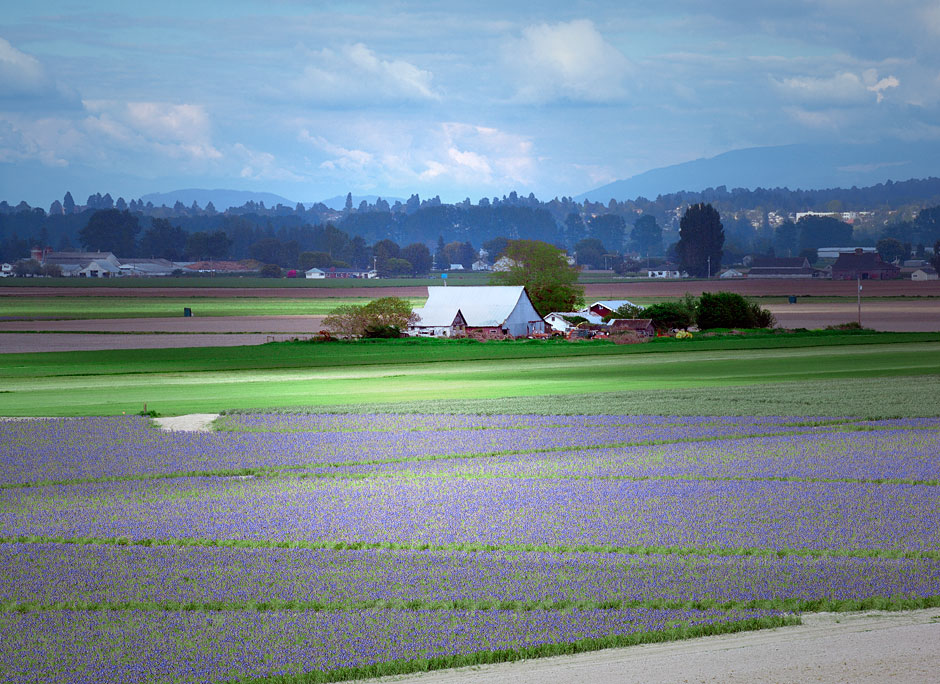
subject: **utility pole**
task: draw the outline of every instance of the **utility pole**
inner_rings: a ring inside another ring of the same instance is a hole
[[[707,257],[708,270],[708,274],[707,279],[710,279],[710,256]]]
[[[861,274],[857,273],[857,296],[858,314],[857,321],[860,328],[861,326],[861,298],[862,286],[860,280],[860,275]]]

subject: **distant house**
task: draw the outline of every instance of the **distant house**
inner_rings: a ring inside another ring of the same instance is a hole
[[[608,323],[608,330],[612,333],[630,331],[641,337],[651,337],[655,336],[655,328],[651,319],[611,319]]]
[[[746,276],[743,272],[733,268],[729,268],[719,274],[719,278],[724,279],[742,278]]]
[[[748,278],[776,279],[785,278],[801,278],[805,279],[816,277],[817,273],[811,266],[807,258],[803,257],[759,257],[754,259],[747,275]]]
[[[492,267],[483,259],[479,259],[473,262],[472,267],[472,271],[491,271]]]
[[[318,268],[311,268],[305,271],[305,279],[326,279],[326,273],[322,270]]]
[[[13,276],[13,265],[5,262],[0,265],[0,277],[9,277]]]
[[[113,277],[121,275],[121,262],[112,252],[95,252],[67,251],[59,252],[47,250],[40,250],[43,265],[52,265],[60,267],[63,276],[90,277]]]
[[[683,277],[687,277],[677,270],[671,269],[658,269],[660,270],[649,269],[647,272],[647,278],[678,279]]]
[[[338,278],[342,279],[349,278],[365,278],[369,279],[378,277],[377,271],[373,270],[352,269],[348,268],[331,267],[323,271],[325,278]]]
[[[914,281],[938,280],[938,273],[932,266],[926,266],[914,271],[911,275],[911,279]]]
[[[455,264],[450,264],[448,270],[453,271],[461,271],[465,270],[463,264],[457,263]]]
[[[424,307],[413,310],[419,319],[408,326],[408,335],[415,336],[449,337],[468,335],[488,337],[521,337],[545,332],[545,321],[534,308],[524,286],[433,287],[428,287],[428,299]]]
[[[608,316],[614,315],[618,309],[625,305],[636,306],[634,303],[624,299],[625,300],[606,300],[598,301],[590,305],[587,310],[592,313],[602,318]]]
[[[832,265],[832,280],[879,280],[896,279],[900,277],[900,267],[884,262],[877,252],[866,252],[859,248],[851,254],[842,253]]]
[[[569,322],[568,318],[580,318],[584,319],[589,323],[598,325],[602,323],[602,317],[587,311],[579,312],[552,312],[545,316],[544,320],[551,328],[557,332],[566,333],[578,324]]]

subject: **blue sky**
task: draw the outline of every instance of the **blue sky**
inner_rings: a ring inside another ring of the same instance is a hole
[[[146,6],[113,0],[45,0],[40,3],[8,3],[0,17],[0,164],[7,167],[0,198],[45,206],[69,188],[79,201],[95,190],[127,197],[188,187],[252,189],[307,202],[346,193],[406,197],[413,193],[455,201],[519,192],[543,198],[576,194],[650,169],[741,148],[798,143],[940,140],[940,2],[870,0],[682,2],[437,2],[164,1]]]

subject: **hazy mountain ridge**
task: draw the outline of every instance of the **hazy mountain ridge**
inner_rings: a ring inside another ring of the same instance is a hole
[[[613,198],[619,201],[631,200],[641,197],[654,199],[658,196],[682,191],[695,192],[718,187],[755,189],[783,188],[809,190],[871,186],[891,180],[895,181],[940,176],[940,142],[914,143],[888,141],[878,143],[851,145],[840,144],[814,145],[803,144],[771,147],[759,147],[730,151],[716,156],[651,170],[624,180],[616,181],[573,197],[578,201],[606,202]]]

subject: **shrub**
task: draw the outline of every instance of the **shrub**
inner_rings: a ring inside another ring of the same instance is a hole
[[[689,310],[688,306],[683,302],[664,302],[648,306],[643,311],[643,316],[651,319],[656,330],[670,330],[676,328],[686,328],[694,324],[694,312]]]
[[[727,292],[703,293],[699,299],[696,320],[698,327],[703,330],[715,328],[759,328],[772,327],[776,322],[772,314],[755,303],[750,302],[737,293]]]

